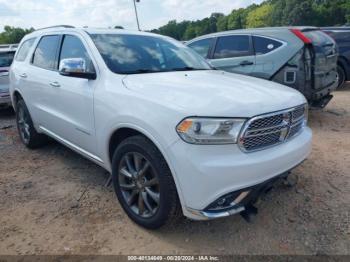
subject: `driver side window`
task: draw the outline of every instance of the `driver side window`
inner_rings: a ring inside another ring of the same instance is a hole
[[[81,58],[85,59],[87,72],[94,73],[95,71],[92,61],[86,49],[81,41],[78,37],[71,35],[65,35],[63,41],[60,55],[59,64],[60,64],[63,59],[74,58]]]

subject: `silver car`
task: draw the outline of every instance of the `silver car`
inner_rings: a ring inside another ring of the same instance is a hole
[[[12,44],[10,45],[0,45],[0,107],[7,107],[11,105],[11,102],[9,92],[9,68],[11,65],[18,45],[16,44]]]
[[[275,27],[270,28],[246,29],[222,32],[202,36],[187,42],[186,44],[208,60],[209,63],[215,68],[231,72],[249,75],[277,82],[294,88],[302,92],[309,102],[312,107],[325,107],[332,97],[331,93],[337,86],[338,81],[337,70],[337,48],[333,39],[315,27]]]

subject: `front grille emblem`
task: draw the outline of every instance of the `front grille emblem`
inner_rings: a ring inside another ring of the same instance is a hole
[[[263,149],[278,144],[283,143],[298,134],[299,134],[302,129],[305,118],[305,104],[297,107],[269,114],[262,115],[255,117],[248,121],[238,141],[241,149],[245,152],[251,152]]]

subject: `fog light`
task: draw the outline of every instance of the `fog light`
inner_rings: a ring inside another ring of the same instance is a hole
[[[208,206],[205,210],[211,211],[215,211],[224,209],[232,207],[240,203],[250,192],[249,190],[247,191],[235,192],[227,194],[221,197]]]

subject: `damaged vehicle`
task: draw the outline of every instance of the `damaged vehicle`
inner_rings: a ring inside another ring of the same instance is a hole
[[[294,89],[269,81],[237,74],[214,70],[196,52],[179,42],[167,37],[149,33],[110,29],[74,28],[65,25],[36,31],[25,36],[21,43],[10,71],[10,91],[20,137],[25,146],[32,149],[45,145],[48,136],[58,141],[104,168],[111,173],[115,191],[122,208],[133,221],[146,228],[157,228],[176,219],[180,214],[195,220],[213,219],[240,213],[246,218],[256,211],[253,205],[258,196],[280,178],[285,178],[290,170],[304,161],[310,152],[312,133],[307,124],[308,107],[305,97]]]
[[[210,63],[213,67],[230,72],[243,74],[265,79],[283,84],[291,87],[303,93],[312,107],[321,108],[325,107],[332,97],[331,93],[335,90],[338,84],[337,65],[337,48],[333,39],[317,28],[313,27],[273,27],[271,28],[264,28],[248,29],[228,31],[206,35],[199,37],[187,42],[187,45],[193,49]]]
[[[348,26],[344,26],[340,27],[325,27],[321,29],[335,40],[338,46],[339,51],[338,62],[337,66],[338,74],[339,79],[338,88],[342,88],[345,87],[345,83],[346,81],[350,81],[350,27]]]
[[[8,45],[0,45],[0,108],[3,107],[8,107],[11,105],[11,101],[9,91],[9,68],[11,65],[16,51],[17,45],[17,44],[10,44]]]

